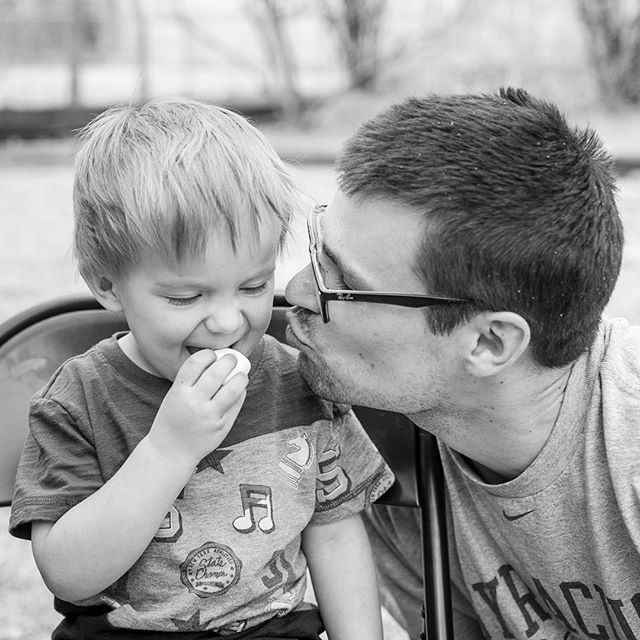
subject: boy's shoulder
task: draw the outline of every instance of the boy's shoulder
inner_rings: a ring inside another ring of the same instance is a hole
[[[255,366],[254,373],[257,378],[265,377],[272,382],[281,380],[293,390],[297,390],[307,395],[314,395],[299,373],[298,364],[299,353],[297,349],[281,342],[272,336],[266,334],[262,342],[262,349],[256,362],[251,364]]]
[[[46,385],[39,391],[38,395],[45,396],[49,395],[62,386],[66,386],[76,380],[81,380],[97,370],[104,367],[105,360],[104,351],[109,352],[110,342],[116,343],[113,336],[103,340],[92,346],[84,352],[73,356],[64,361],[54,372],[49,379]]]
[[[157,411],[170,386],[169,382],[146,373],[129,360],[120,347],[117,340],[119,333],[97,343],[86,351],[67,360],[57,369],[46,384],[32,396],[29,408],[30,421],[48,422],[52,419],[70,420],[77,428],[91,432],[98,424],[103,431],[113,428],[120,432],[124,424],[142,427]]]
[[[267,359],[268,362],[277,363],[279,367],[278,371],[284,374],[292,372],[297,372],[298,351],[294,348],[286,344],[281,342],[269,334],[265,334],[263,341],[263,345],[262,360]]]
[[[298,351],[294,348],[279,341],[275,338],[267,334],[262,340],[256,363],[252,360],[252,370],[250,374],[250,385],[248,391],[249,405],[259,401],[263,408],[273,403],[295,413],[302,413],[309,412],[323,418],[331,419],[334,415],[334,409],[333,404],[315,395],[303,379],[298,370]]]
[[[285,387],[293,394],[309,395],[310,391],[302,379],[298,371],[298,351],[267,334],[263,339],[256,352],[256,357],[251,357],[252,369],[249,379],[259,386]]]
[[[75,403],[83,404],[86,398],[96,393],[96,385],[113,390],[111,383],[118,375],[118,371],[122,369],[123,362],[126,358],[117,344],[117,334],[104,339],[92,346],[83,353],[73,356],[62,363],[54,372],[45,384],[33,395],[33,401],[41,400],[45,401],[52,400],[60,404]]]
[[[322,406],[327,417],[339,417],[348,414],[352,409],[351,405],[343,404],[337,404],[318,396],[313,393],[301,376],[298,369],[298,362],[299,352],[297,349],[279,341],[275,338],[267,334],[265,337],[265,352],[278,366],[273,368],[279,375],[295,388],[301,389],[303,394],[314,398],[316,402]]]

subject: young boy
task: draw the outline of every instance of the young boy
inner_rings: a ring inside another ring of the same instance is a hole
[[[56,608],[65,616],[52,638],[318,638],[324,624],[331,640],[382,638],[375,572],[359,512],[390,486],[393,476],[351,413],[313,397],[296,373],[296,352],[265,335],[271,314],[276,257],[286,237],[298,194],[280,159],[258,131],[235,113],[192,101],[163,98],[141,107],[112,108],[88,125],[77,160],[74,193],[76,255],[83,278],[104,308],[125,314],[130,332],[115,335],[65,363],[33,400],[30,413],[30,435],[19,467],[10,525],[13,535],[31,539],[35,558],[45,583],[56,596]],[[214,349],[232,348],[251,358],[251,374],[237,373],[224,382],[236,363],[233,354],[217,358]],[[304,601],[307,561],[322,616]]]

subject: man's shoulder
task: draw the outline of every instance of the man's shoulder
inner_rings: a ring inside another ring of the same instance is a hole
[[[629,322],[627,319],[620,317],[611,318],[605,315],[602,319],[602,328],[605,333],[615,336],[616,339],[623,335],[631,336],[640,341],[640,325],[636,325]]]
[[[603,347],[603,368],[611,368],[629,371],[640,375],[640,326],[634,325],[621,318],[611,319],[603,318],[601,332]]]
[[[591,370],[594,382],[599,386],[604,400],[610,405],[614,404],[621,407],[634,405],[640,401],[640,326],[632,325],[624,319],[619,318],[613,319],[603,318],[598,336],[590,351],[585,357],[587,371]]]

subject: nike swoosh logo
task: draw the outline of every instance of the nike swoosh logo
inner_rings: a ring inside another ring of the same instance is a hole
[[[519,514],[513,515],[511,515],[507,514],[505,510],[503,510],[503,516],[509,521],[515,521],[535,511],[535,509],[533,509]]]

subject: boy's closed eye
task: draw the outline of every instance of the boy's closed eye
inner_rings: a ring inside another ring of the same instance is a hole
[[[177,297],[167,296],[166,298],[169,303],[176,306],[187,306],[195,303],[201,298],[201,294],[196,294],[196,295],[185,297]]]
[[[257,295],[263,292],[267,289],[267,282],[263,282],[259,284],[246,286],[241,289],[244,293],[251,295]]]
[[[169,304],[177,306],[188,306],[196,303],[202,296],[202,294],[197,294],[183,297],[173,296],[165,296]],[[268,287],[268,282],[263,282],[253,285],[241,286],[240,291],[245,294],[252,295],[258,295],[266,291]]]

